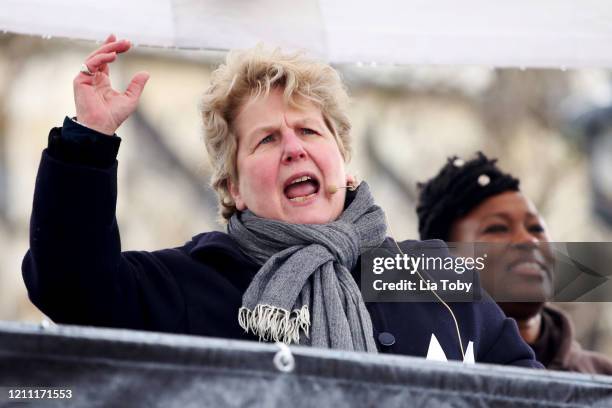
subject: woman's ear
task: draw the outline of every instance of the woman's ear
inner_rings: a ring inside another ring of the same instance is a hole
[[[351,174],[347,174],[346,177],[346,185],[356,187],[358,183],[357,180],[356,176],[355,176]]]
[[[229,179],[227,183],[228,185],[228,189],[238,211],[243,211],[247,208],[246,204],[242,198],[237,184],[230,180]]]

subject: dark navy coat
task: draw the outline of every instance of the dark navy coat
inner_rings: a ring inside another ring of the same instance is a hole
[[[21,266],[31,302],[57,323],[113,327],[240,339],[256,339],[239,328],[237,316],[243,294],[258,268],[238,247],[231,237],[222,232],[209,232],[198,235],[181,247],[150,252],[122,251],[115,212],[117,193],[117,152],[121,139],[102,135],[79,125],[66,118],[63,128],[51,129],[48,147],[43,153],[36,181],[30,232],[30,247]],[[374,337],[381,352],[425,357],[433,333],[449,359],[462,359],[455,327],[449,312],[440,303],[367,303],[374,329]],[[539,367],[529,346],[521,339],[515,322],[505,317],[495,303],[488,301],[450,304],[459,322],[464,347],[472,340],[476,362],[481,362]]]

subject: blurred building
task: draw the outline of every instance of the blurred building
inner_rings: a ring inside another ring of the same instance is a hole
[[[397,239],[418,238],[415,208],[416,182],[432,177],[450,154],[469,158],[478,150],[500,158],[500,166],[521,178],[523,190],[532,198],[548,223],[554,241],[612,241],[612,227],[594,212],[587,138],[569,124],[582,113],[612,104],[612,89],[608,72],[600,70],[526,70],[471,67],[414,67],[357,65],[339,66],[353,97],[350,115],[353,122],[354,154],[350,170],[369,182],[380,205],[385,209]],[[150,250],[180,245],[194,235],[207,230],[224,228],[217,222],[216,199],[208,184],[209,170],[202,141],[198,104],[212,71],[223,55],[206,53],[137,48],[113,63],[111,76],[116,87],[123,88],[135,71],[148,70],[151,74],[138,111],[118,131],[123,140],[120,152],[118,216],[124,249]],[[21,276],[20,262],[28,247],[28,225],[37,166],[51,126],[61,126],[64,117],[74,115],[72,81],[93,43],[4,35],[0,38],[0,320],[38,320],[42,316],[28,300]],[[571,308],[583,345],[612,355],[612,305],[608,304],[571,304]]]

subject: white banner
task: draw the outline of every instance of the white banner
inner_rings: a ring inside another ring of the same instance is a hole
[[[533,1],[449,0],[359,1],[337,0],[223,0],[104,0],[2,0],[0,4],[0,29],[16,33],[93,40],[102,40],[111,32],[140,45],[194,49],[224,50],[249,47],[259,42],[289,49],[304,49],[332,63],[434,64],[534,67],[612,67],[612,4],[603,0],[543,0]]]

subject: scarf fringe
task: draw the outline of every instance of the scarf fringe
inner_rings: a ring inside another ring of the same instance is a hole
[[[238,320],[240,325],[246,332],[250,331],[259,336],[259,340],[281,342],[288,344],[294,343],[299,345],[300,337],[300,330],[304,332],[305,336],[309,338],[310,318],[310,313],[306,304],[299,309],[295,309],[291,311],[267,304],[259,304],[252,310],[242,306],[239,310]]]

